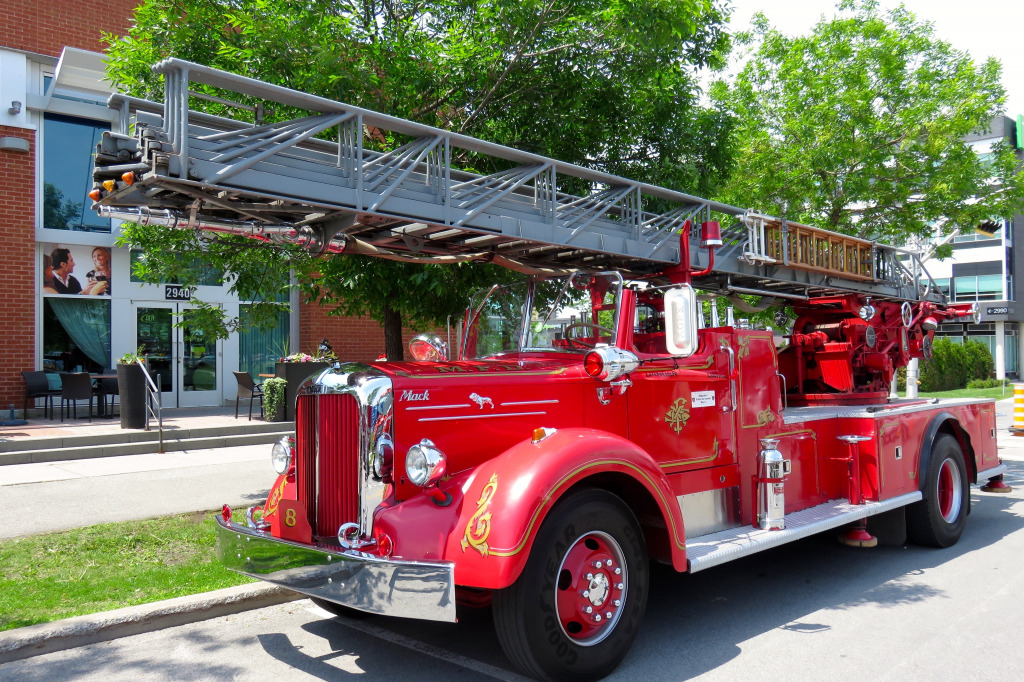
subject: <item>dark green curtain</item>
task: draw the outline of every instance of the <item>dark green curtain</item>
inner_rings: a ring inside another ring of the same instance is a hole
[[[262,373],[272,373],[278,360],[289,353],[289,343],[290,313],[283,311],[279,314],[277,326],[273,330],[249,329],[239,331],[239,370],[249,372],[252,377],[258,380],[258,375]],[[241,304],[241,309],[247,308],[247,304]]]

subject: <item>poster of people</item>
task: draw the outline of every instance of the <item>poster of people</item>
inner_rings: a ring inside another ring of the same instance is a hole
[[[111,296],[111,248],[102,246],[63,245],[59,244],[42,244],[42,293],[47,294],[74,294],[104,296]]]

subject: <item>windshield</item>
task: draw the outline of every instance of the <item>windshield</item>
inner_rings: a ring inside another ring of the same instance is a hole
[[[466,359],[480,359],[511,352],[537,351],[584,352],[598,346],[614,343],[623,278],[617,273],[603,273],[596,275],[577,273],[567,277],[530,280],[510,286],[496,286],[474,300],[469,311],[469,322],[464,339],[462,357]]]

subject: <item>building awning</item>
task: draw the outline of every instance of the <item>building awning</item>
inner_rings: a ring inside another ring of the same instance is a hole
[[[107,98],[113,91],[111,84],[106,79],[106,55],[70,47],[65,47],[58,62],[53,79],[46,91],[44,109],[48,108],[51,98],[55,97],[105,102]]]

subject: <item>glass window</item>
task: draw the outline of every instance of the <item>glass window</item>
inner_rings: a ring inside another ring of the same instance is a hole
[[[255,377],[263,373],[274,373],[275,363],[282,357],[289,354],[290,315],[286,310],[279,313],[277,326],[271,330],[263,330],[256,328],[243,329],[239,331],[239,371],[249,372],[250,376]],[[250,304],[240,304],[240,312],[243,316]]]
[[[1003,280],[1003,276],[998,275],[984,275],[978,276],[978,292],[980,300],[996,300],[1002,298]]]
[[[977,292],[977,277],[958,277],[954,279],[954,295],[956,300],[972,300],[976,298]]]
[[[958,277],[954,278],[954,297],[956,301],[993,300],[998,300],[1002,298],[1003,288],[1003,275],[989,275]]]
[[[87,195],[92,186],[92,157],[102,132],[109,129],[109,125],[70,117],[47,114],[44,118],[43,153],[44,186],[43,191],[43,228],[110,233],[111,229],[111,220],[101,218],[91,207],[92,202]]]
[[[61,372],[81,371],[98,372],[111,366],[110,300],[80,297],[54,297],[43,298],[43,337],[44,369]]]

